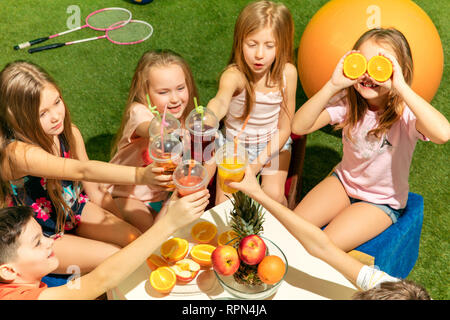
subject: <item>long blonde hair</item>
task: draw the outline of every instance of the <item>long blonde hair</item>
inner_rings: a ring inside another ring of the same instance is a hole
[[[244,74],[246,80],[245,85],[246,95],[244,109],[241,119],[244,120],[251,111],[255,101],[254,82],[252,73],[245,61],[243,51],[243,46],[245,38],[250,34],[266,27],[271,27],[276,43],[276,50],[275,59],[270,69],[266,82],[267,87],[277,84],[283,96],[283,108],[286,112],[285,97],[282,89],[283,85],[283,71],[286,63],[293,63],[293,53],[294,23],[290,12],[284,4],[267,1],[259,1],[247,5],[240,13],[235,24],[233,45],[230,58],[228,63],[228,67],[235,66]]]
[[[189,101],[180,119],[182,123],[187,116],[194,108],[194,96],[199,100],[198,93],[192,73],[186,61],[178,54],[170,50],[157,50],[155,51],[149,51],[143,54],[138,63],[133,76],[126,105],[122,119],[121,125],[115,137],[111,151],[111,156],[113,156],[117,150],[118,144],[122,136],[125,126],[128,121],[130,116],[131,106],[136,102],[142,104],[147,105],[146,95],[150,86],[149,79],[149,72],[152,67],[160,67],[164,66],[177,65],[181,67],[184,73],[187,87],[189,94]]]
[[[16,61],[5,66],[0,75],[0,164],[11,166],[10,160],[6,163],[7,157],[4,150],[12,140],[22,141],[30,145],[38,146],[49,153],[59,156],[55,151],[53,139],[44,132],[39,120],[39,109],[41,101],[41,92],[47,84],[52,84],[62,97],[60,89],[47,72],[37,65],[24,61]],[[62,232],[66,219],[66,214],[74,221],[74,215],[71,209],[63,199],[61,181],[56,179],[47,179],[47,190],[57,215],[57,230]],[[72,132],[72,125],[68,108],[64,102],[65,110],[64,129],[60,136],[66,149],[70,151],[71,157],[76,159],[75,139]],[[2,203],[4,204],[4,196],[10,188],[0,172],[2,183]],[[77,190],[78,183],[75,183],[75,190]]]
[[[401,68],[406,83],[410,86],[413,76],[413,62],[410,47],[406,38],[401,32],[394,28],[375,28],[364,33],[356,42],[352,49],[357,50],[365,41],[372,40],[377,43],[386,44],[391,47],[395,54]],[[387,104],[383,112],[379,115],[377,128],[371,130],[368,134],[379,138],[390,129],[395,122],[399,119],[403,112],[404,106],[403,99],[392,89],[388,94]],[[352,140],[351,131],[364,116],[369,107],[368,103],[357,91],[353,86],[346,89],[349,107],[349,111],[344,122],[336,126],[336,130],[342,128],[347,138]]]

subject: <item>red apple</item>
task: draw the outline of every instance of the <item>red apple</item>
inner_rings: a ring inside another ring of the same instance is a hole
[[[200,265],[196,262],[190,259],[183,259],[181,260],[176,262],[175,265],[171,266],[172,270],[175,272],[177,280],[184,282],[189,282],[195,278],[198,273],[200,269]]]
[[[266,254],[266,245],[264,241],[260,237],[256,235],[250,235],[243,238],[240,242],[238,250],[240,259],[247,265],[256,265],[262,261]]]
[[[212,252],[211,257],[212,265],[215,271],[220,274],[226,276],[232,275],[238,270],[240,263],[239,257],[238,253],[235,248],[229,245],[220,245]]]

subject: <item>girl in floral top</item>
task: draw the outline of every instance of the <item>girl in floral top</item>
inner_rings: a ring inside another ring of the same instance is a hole
[[[55,253],[61,263],[55,273],[68,273],[68,266],[77,265],[82,273],[90,271],[109,256],[128,244],[140,235],[140,231],[120,218],[120,212],[109,194],[98,183],[108,183],[134,185],[164,185],[172,176],[156,175],[161,172],[160,168],[123,166],[89,160],[80,131],[71,122],[69,112],[61,96],[60,90],[48,74],[39,67],[27,62],[15,62],[7,65],[0,73],[0,156],[2,191],[6,190],[13,205],[26,205],[34,209],[36,221],[41,225],[45,235],[53,237],[63,235],[55,244]]]

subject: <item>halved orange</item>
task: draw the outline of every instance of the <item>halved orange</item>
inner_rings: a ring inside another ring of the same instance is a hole
[[[233,245],[234,243],[239,241],[238,236],[238,234],[233,230],[229,230],[220,234],[218,238],[218,245]],[[231,242],[229,241],[234,240]]]
[[[391,61],[387,58],[381,55],[377,55],[377,56],[372,57],[369,61],[367,65],[367,71],[370,77],[379,82],[385,82],[391,77],[393,68],[392,65]]]
[[[155,254],[151,254],[146,260],[147,264],[152,271],[157,269],[159,267],[165,266],[169,266],[168,262],[163,258],[160,256]]]
[[[161,293],[167,294],[172,290],[176,283],[177,278],[175,273],[170,267],[162,266],[151,272],[149,280],[152,287],[157,291]]]
[[[196,245],[191,249],[190,254],[191,258],[200,265],[204,267],[209,267],[212,265],[211,256],[212,253],[216,247],[208,244],[198,244],[200,245]]]
[[[356,79],[363,75],[366,71],[367,67],[367,61],[365,57],[361,54],[359,53],[350,53],[344,60],[343,67],[343,71],[345,76],[351,79]]]
[[[217,227],[213,224],[207,221],[203,221],[194,225],[191,230],[191,234],[194,240],[200,243],[208,243],[213,240],[217,232]]]
[[[187,255],[189,248],[189,244],[187,240],[175,237],[168,240],[161,245],[161,249],[160,250],[162,257],[166,259],[169,262],[174,262],[178,261],[182,259]]]

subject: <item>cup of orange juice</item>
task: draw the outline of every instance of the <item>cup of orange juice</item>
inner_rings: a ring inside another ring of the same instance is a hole
[[[225,184],[227,182],[239,182],[243,179],[245,172],[246,167],[248,164],[248,155],[246,149],[241,144],[232,142],[227,142],[221,147],[217,151],[215,155],[216,162],[218,170],[218,179],[219,185],[222,190],[227,193],[233,193],[239,190],[232,188]]]
[[[149,152],[150,156],[154,161],[156,166],[164,168],[164,172],[161,174],[168,175],[172,175],[178,165],[182,159],[182,152],[183,148],[182,144],[178,138],[171,134],[156,135],[155,137],[150,145]],[[172,184],[166,186],[169,188],[173,188],[176,186]]]

